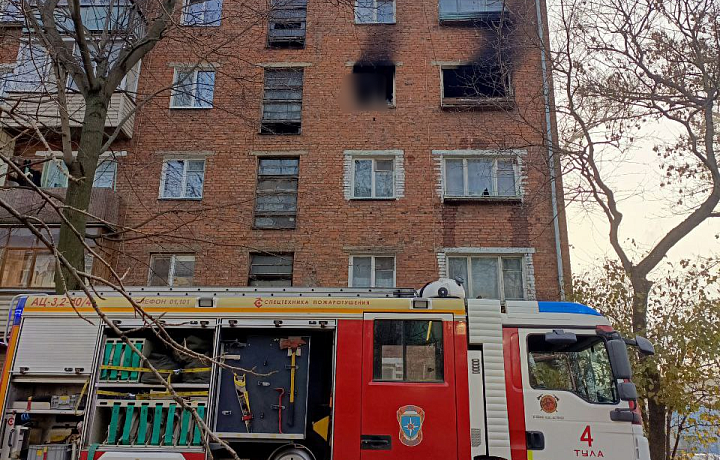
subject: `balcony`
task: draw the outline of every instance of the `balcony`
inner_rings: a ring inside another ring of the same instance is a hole
[[[37,218],[47,224],[61,224],[61,219],[57,212],[42,199],[34,190],[16,187],[0,187],[0,198],[14,208],[19,213]],[[117,223],[119,218],[120,197],[112,188],[93,188],[88,213],[94,217],[88,219],[88,223],[95,223],[104,222]],[[0,209],[0,224],[18,224],[17,219],[4,209]],[[64,197],[66,192],[66,188],[46,188],[47,193],[57,196]]]
[[[52,94],[28,92],[7,92],[3,102],[3,111],[0,122],[4,128],[25,128],[31,125],[28,118],[42,127],[59,128],[61,124],[59,106]],[[131,139],[133,135],[136,104],[130,96],[123,92],[115,92],[112,97],[108,109],[105,126],[109,129],[114,129],[121,125],[121,134]],[[82,126],[85,109],[84,98],[79,94],[67,94],[67,107],[69,114],[71,128],[78,128]],[[13,116],[5,112],[11,112]]]

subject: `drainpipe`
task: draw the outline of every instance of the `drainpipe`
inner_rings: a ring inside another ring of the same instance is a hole
[[[543,18],[542,13],[541,0],[535,0],[538,25],[538,33],[541,45],[541,60],[543,83],[543,91],[545,106],[545,117],[550,179],[554,234],[555,234],[555,246],[557,261],[558,278],[560,290],[560,296],[561,300],[565,300],[564,276],[562,252],[561,251],[560,227],[557,198],[557,190],[554,145],[551,120],[552,119],[549,80],[546,50],[544,39]]]

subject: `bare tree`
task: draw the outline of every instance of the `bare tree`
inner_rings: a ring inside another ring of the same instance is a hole
[[[572,173],[566,176],[567,189],[574,199],[600,208],[609,225],[609,240],[632,286],[632,333],[644,334],[648,327],[648,296],[653,286],[653,273],[668,252],[706,220],[720,217],[720,171],[717,159],[720,86],[720,5],[714,0],[629,1],[603,0],[577,1],[560,1],[551,11],[557,12],[550,18],[551,62],[556,87],[559,138],[558,143],[566,170]],[[659,239],[638,248],[638,238],[626,240],[621,236],[633,231],[624,224],[623,198],[636,193],[635,184],[623,184],[615,174],[624,161],[632,161],[639,149],[654,149],[662,174],[655,184],[652,199],[662,200],[664,209],[676,217],[677,223]],[[642,368],[641,377],[647,401],[647,426],[653,460],[664,460],[667,456],[668,405],[662,400],[656,365],[651,360]],[[659,127],[663,134],[653,140],[643,137],[649,127]],[[573,176],[579,179],[568,183]]]

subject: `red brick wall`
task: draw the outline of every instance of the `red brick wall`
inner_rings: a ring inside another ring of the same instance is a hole
[[[220,28],[184,28],[172,33],[143,62],[139,91],[144,95],[162,92],[138,112],[134,136],[123,148],[129,152],[120,164],[118,187],[125,204],[125,225],[132,226],[142,223],[143,238],[124,244],[120,273],[130,268],[126,284],[146,284],[150,252],[197,252],[196,285],[246,285],[248,277],[250,251],[295,252],[294,285],[346,286],[348,278],[348,256],[359,249],[378,249],[396,254],[397,285],[419,287],[438,276],[437,252],[446,247],[532,247],[537,252],[533,255],[538,299],[557,299],[559,294],[546,150],[543,146],[544,119],[539,49],[532,45],[535,30],[533,2],[513,5],[516,27],[508,39],[513,45],[515,109],[509,112],[498,110],[455,112],[440,109],[440,62],[468,61],[492,47],[492,34],[487,27],[452,27],[439,25],[437,0],[397,0],[397,25],[354,25],[351,8],[317,0],[308,4],[307,39],[305,50],[270,50],[265,47],[266,21],[261,17],[249,17],[238,3],[225,2],[224,18]],[[525,149],[525,198],[522,203],[443,204],[438,194],[433,150],[491,149],[500,147]],[[297,228],[293,230],[257,230],[252,228],[257,164],[256,151],[304,151],[300,163]],[[270,136],[258,134],[263,71],[258,63],[305,63],[302,130],[301,136]],[[343,191],[344,150],[404,150],[405,197],[394,201],[347,202]],[[342,102],[352,62],[366,59],[386,59],[396,63],[396,107],[389,110],[352,112]],[[211,152],[207,159],[203,201],[158,201],[161,166],[165,152]],[[173,64],[206,61],[218,67],[213,110],[169,110],[169,91],[162,91],[172,83]],[[568,247],[562,220],[563,248]]]

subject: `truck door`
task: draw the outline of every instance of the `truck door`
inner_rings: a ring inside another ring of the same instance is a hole
[[[595,457],[613,460],[627,460],[635,458],[635,448],[631,422],[611,421],[611,412],[617,408],[629,408],[628,403],[619,400],[607,350],[604,340],[592,331],[584,330],[564,330],[576,334],[577,342],[573,344],[550,344],[545,339],[545,333],[551,329],[519,329],[519,344],[528,446],[534,460],[564,460]]]
[[[457,459],[457,440],[453,329],[453,318],[449,315],[417,314],[366,314],[364,319],[362,371],[361,460],[390,459],[394,460]]]

